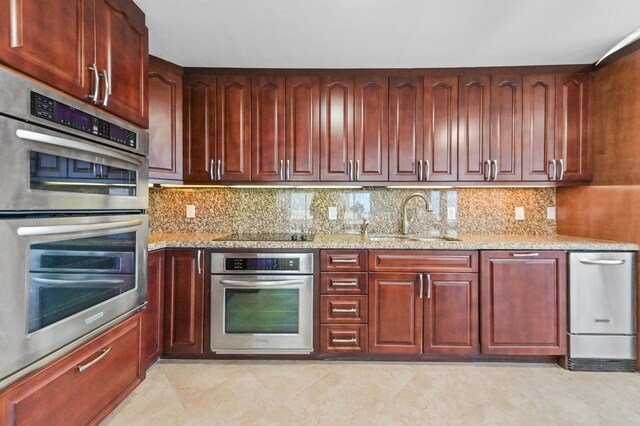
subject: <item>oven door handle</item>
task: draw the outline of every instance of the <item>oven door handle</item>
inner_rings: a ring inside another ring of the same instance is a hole
[[[43,284],[54,285],[77,284],[124,284],[126,281],[119,279],[94,279],[82,280],[52,279],[42,278],[36,277],[31,279],[37,283]]]
[[[274,286],[293,285],[300,285],[304,284],[304,280],[285,280],[269,281],[263,280],[251,281],[229,280],[224,279],[220,280],[220,284],[224,286],[252,287]]]
[[[19,236],[34,236],[58,234],[64,234],[81,232],[86,231],[107,230],[133,227],[141,225],[144,222],[140,219],[135,219],[131,220],[123,221],[80,225],[60,225],[42,226],[20,227],[16,230]]]
[[[98,155],[122,161],[137,166],[142,166],[144,161],[139,159],[132,155],[122,154],[105,149],[95,145],[90,145],[86,143],[71,140],[49,135],[36,132],[19,129],[16,132],[17,137],[21,139],[34,141],[71,149],[84,152],[93,155]]]

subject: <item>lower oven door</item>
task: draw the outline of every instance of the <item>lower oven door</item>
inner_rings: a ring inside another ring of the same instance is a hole
[[[313,351],[312,336],[313,275],[212,275],[211,342],[212,351],[223,354],[307,354]]]
[[[0,383],[33,368],[37,361],[144,304],[146,300],[146,262],[148,238],[148,224],[146,214],[70,217],[0,219],[0,285],[2,289],[0,305]]]

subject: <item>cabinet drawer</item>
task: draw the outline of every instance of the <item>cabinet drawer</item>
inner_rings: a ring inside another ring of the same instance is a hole
[[[367,294],[367,273],[321,273],[321,294]]]
[[[478,251],[472,251],[405,250],[376,250],[369,252],[369,263],[371,271],[399,272],[444,272],[449,273],[474,272],[478,272]]]
[[[323,250],[321,253],[321,271],[352,271],[356,272],[361,271],[366,271],[367,267],[367,250]]]
[[[130,319],[25,379],[10,387],[0,396],[4,418],[0,419],[0,424],[14,425],[29,424],[67,425],[84,424],[97,424],[103,419],[142,381],[144,374],[141,367],[140,340],[140,313]]]
[[[368,334],[367,325],[322,325],[321,330],[320,343],[322,352],[344,353],[363,352],[367,352],[368,343],[367,338]]]
[[[353,295],[337,296],[334,295],[330,296],[321,296],[321,323],[366,323],[368,320],[368,309],[367,296],[351,296]]]

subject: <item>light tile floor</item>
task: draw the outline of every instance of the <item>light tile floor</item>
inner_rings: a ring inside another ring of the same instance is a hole
[[[147,378],[121,406],[105,420],[104,425],[401,425],[457,425],[461,424],[510,425],[640,425],[640,375],[632,373],[599,373],[569,372],[551,364],[498,364],[386,363],[372,362],[180,361],[172,360],[159,362],[147,372]]]

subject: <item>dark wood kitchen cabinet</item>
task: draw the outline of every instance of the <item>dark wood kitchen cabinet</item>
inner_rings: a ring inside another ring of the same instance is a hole
[[[321,159],[320,164],[321,170],[320,177],[321,181],[348,181],[352,179],[354,137],[353,114],[354,87],[355,83],[352,76],[324,76],[321,81]]]
[[[458,160],[458,76],[437,77],[427,76],[424,81],[424,149],[422,177],[422,181],[444,181],[451,182],[457,180]]]
[[[148,368],[155,363],[162,353],[163,345],[164,323],[164,293],[165,271],[165,250],[149,251],[148,260],[147,287],[147,299],[148,303],[146,308],[142,315],[141,329],[142,331],[142,363],[143,367]]]
[[[14,384],[0,393],[0,425],[75,425],[98,424],[114,409],[141,383],[145,376],[145,370],[141,362],[141,342],[140,314],[137,314],[50,364]]]
[[[42,3],[31,0],[15,1],[3,0],[0,4],[0,27],[5,28],[0,37],[0,61],[10,66],[87,102],[89,96],[98,91],[97,105],[127,120],[146,128],[148,124],[147,68],[148,64],[148,33],[143,12],[130,0],[83,0],[69,1],[53,0],[47,3],[47,11],[43,14]]]
[[[355,80],[355,127],[354,152],[353,156],[354,162],[354,181],[387,181],[389,176],[388,171],[388,119],[389,115],[388,100],[388,79],[384,77],[368,77],[358,76]]]
[[[194,75],[183,78],[184,101],[183,105],[184,127],[183,166],[184,179],[185,183],[210,183],[217,180],[216,133],[216,110],[217,102],[216,89],[216,77],[208,76]]]
[[[550,251],[514,252],[506,251],[483,251],[481,255],[481,322],[482,326],[481,339],[481,353],[486,354],[517,355],[566,355],[566,253]]]
[[[149,177],[151,181],[182,181],[183,177],[183,72],[181,67],[158,58],[151,56],[149,60]]]
[[[557,169],[553,162],[555,158],[555,98],[556,94],[555,83],[555,74],[533,74],[523,76],[523,124],[522,147],[522,181],[546,181],[555,179]]]
[[[489,158],[490,128],[490,75],[461,75],[459,79],[459,107],[458,126],[459,132],[458,181],[480,181],[487,180],[487,162]]]
[[[204,346],[204,312],[205,272],[205,255],[204,250],[188,249],[172,249],[165,252],[165,289],[164,312],[164,353],[170,354],[199,353],[203,352]]]
[[[389,83],[389,181],[420,181],[419,169],[423,160],[423,130],[424,126],[423,105],[423,77],[391,77]]]
[[[251,166],[252,170],[251,179],[255,181],[282,181],[286,180],[285,145],[285,96],[286,86],[284,77],[253,77],[252,81],[251,138]]]
[[[217,78],[216,151],[217,162],[215,166],[219,169],[218,180],[225,181],[251,181],[251,78],[244,76],[221,76]]]
[[[286,179],[293,181],[320,181],[320,151],[320,78],[311,76],[290,76],[286,78],[285,124],[286,128],[285,141],[286,164],[287,170]]]
[[[558,181],[591,181],[591,169],[589,161],[588,144],[588,92],[589,74],[557,74],[556,79],[556,157],[559,169],[557,177]]]
[[[490,180],[499,181],[522,181],[521,159],[522,139],[522,74],[499,74],[491,76],[490,115],[490,133],[489,156],[486,160],[490,161]]]

